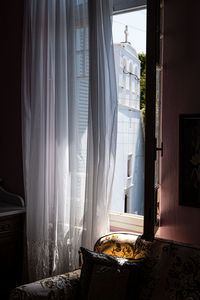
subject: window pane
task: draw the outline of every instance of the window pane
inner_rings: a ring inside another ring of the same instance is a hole
[[[136,12],[121,14],[113,17],[113,29],[116,75],[118,94],[118,126],[117,147],[115,173],[114,177],[111,206],[111,212],[121,213],[130,214],[143,216],[144,212],[144,141],[145,137],[144,130],[144,115],[140,101],[140,76],[143,76],[144,70],[141,71],[141,66],[146,67],[141,62],[138,54],[143,52],[145,60],[146,44],[146,10],[142,10]],[[117,215],[114,214],[111,218],[117,219]],[[124,26],[128,24],[128,29]]]

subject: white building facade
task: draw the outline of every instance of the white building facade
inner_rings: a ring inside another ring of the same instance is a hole
[[[113,184],[111,207],[111,211],[116,212],[123,213],[125,212],[139,215],[143,215],[144,209],[144,135],[142,113],[140,109],[140,61],[134,48],[127,41],[119,44],[114,44],[115,60],[116,76],[118,92],[118,124],[117,147],[115,174]]]

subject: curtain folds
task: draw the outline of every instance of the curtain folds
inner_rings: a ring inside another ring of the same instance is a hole
[[[79,0],[75,1],[67,0],[27,0],[25,10],[23,65],[22,92],[22,132],[25,194],[27,210],[27,243],[29,279],[34,280],[78,268],[78,249],[83,244],[91,248],[94,242],[101,234],[105,234],[108,227],[107,221],[115,158],[117,102],[110,14],[110,2],[106,0],[95,0],[95,7],[89,6],[96,13],[95,21],[90,12],[88,21],[88,5],[87,0]],[[88,29],[92,24],[94,30],[90,31],[90,40],[88,36]]]
[[[87,187],[86,192],[84,220],[83,245],[88,248],[92,248],[97,238],[109,231],[109,209],[110,205],[112,184],[114,175],[115,158],[116,154],[117,124],[117,93],[115,69],[114,64],[114,55],[112,35],[112,22],[111,18],[113,6],[111,1],[94,0],[89,0],[89,17],[90,39],[90,79],[89,102],[88,144],[87,176],[86,183]]]

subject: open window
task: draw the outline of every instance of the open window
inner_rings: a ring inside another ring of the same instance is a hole
[[[147,15],[146,80],[146,106],[144,110],[140,104],[140,90],[141,86],[140,82],[141,78],[139,57],[137,51],[127,38],[127,27],[124,26],[125,39],[121,41],[118,45],[114,45],[116,72],[118,91],[118,134],[116,166],[116,172],[113,185],[114,192],[111,207],[110,218],[111,230],[134,231],[143,234],[144,238],[150,240],[154,238],[154,230],[157,220],[157,201],[159,193],[159,159],[160,155],[156,155],[156,151],[161,150],[159,139],[159,124],[160,116],[159,112],[160,102],[160,86],[161,70],[159,46],[160,30],[160,21],[159,17],[160,9],[160,1],[158,0],[140,0],[130,1],[114,0],[113,13],[115,15],[133,12],[137,11]]]

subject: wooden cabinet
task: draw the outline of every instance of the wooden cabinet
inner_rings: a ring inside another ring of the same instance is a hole
[[[4,300],[8,299],[10,291],[18,285],[22,283],[23,256],[24,252],[24,231],[25,211],[24,207],[19,205],[19,206],[15,203],[10,204],[3,201],[4,197],[1,196],[2,189],[0,192],[0,299]]]

